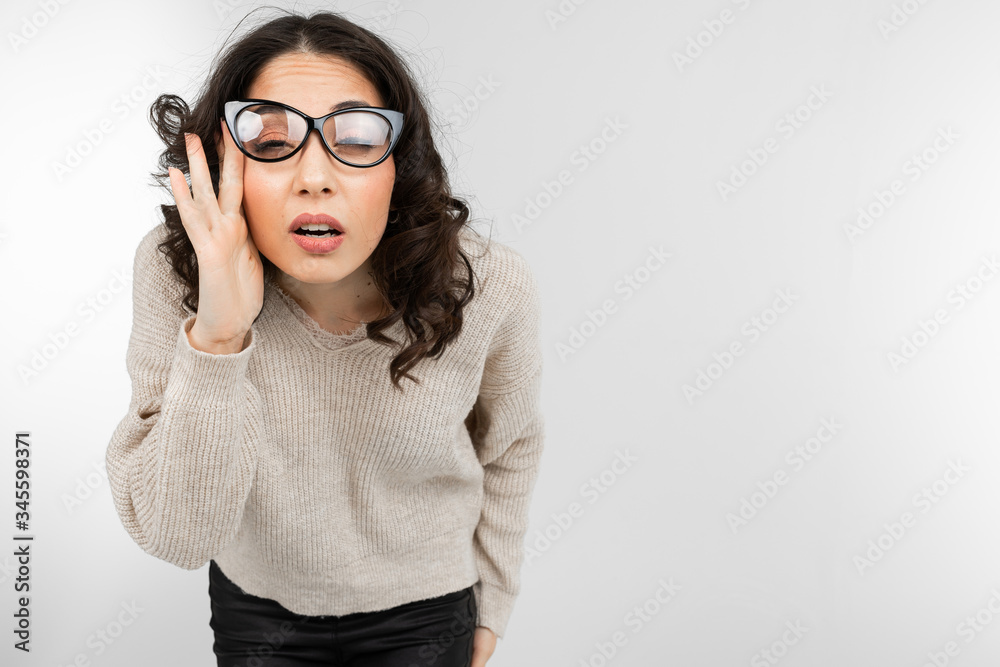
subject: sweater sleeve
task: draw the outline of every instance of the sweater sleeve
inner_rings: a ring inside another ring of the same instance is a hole
[[[196,319],[181,307],[182,287],[156,245],[162,237],[162,225],[145,235],[137,250],[133,270],[133,325],[126,355],[126,365],[133,387],[128,411],[115,430],[106,451],[107,472],[114,505],[128,534],[145,552],[185,569],[199,569],[231,542],[239,526],[257,465],[261,407],[259,394],[247,379],[248,363],[256,348],[253,327],[238,354],[211,354],[192,348],[186,334]]]
[[[542,355],[540,336],[540,297],[537,285],[524,259],[515,254],[520,271],[518,280],[512,286],[511,309],[502,321],[490,346],[479,393],[468,423],[478,458],[484,469],[484,494],[480,519],[474,534],[475,557],[480,578],[473,588],[478,608],[478,625],[490,628],[499,638],[504,634],[520,585],[520,571],[524,554],[523,542],[527,527],[529,505],[543,449],[544,424],[540,406]]]

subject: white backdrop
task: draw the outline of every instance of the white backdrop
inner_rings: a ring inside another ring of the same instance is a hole
[[[532,508],[521,594],[490,667],[534,665],[837,666],[995,665],[1000,651],[1000,457],[997,440],[1000,231],[997,200],[1000,99],[1000,5],[986,0],[721,0],[660,3],[563,0],[474,3],[392,0],[276,5],[342,11],[391,40],[419,71],[436,114],[456,193],[471,199],[478,225],[528,257],[542,290],[547,440]],[[2,11],[3,143],[0,260],[6,278],[0,492],[6,547],[0,548],[0,663],[31,665],[214,665],[206,569],[189,572],[146,555],[130,540],[114,511],[103,467],[106,446],[130,399],[125,356],[131,325],[131,264],[140,238],[157,222],[163,193],[148,185],[159,143],[145,117],[155,95],[173,91],[191,101],[213,55],[253,3],[231,0],[140,3],[110,0],[7,0]],[[15,651],[14,441],[17,431],[31,432],[31,654]]]

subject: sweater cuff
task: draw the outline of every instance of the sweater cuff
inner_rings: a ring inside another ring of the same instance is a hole
[[[498,639],[502,638],[513,609],[514,604],[517,596],[509,593],[497,587],[483,583],[481,579],[473,585],[473,592],[476,600],[477,610],[477,626],[487,627],[496,634]]]
[[[245,348],[238,353],[226,354],[215,354],[202,351],[191,346],[188,334],[196,319],[196,314],[192,314],[181,323],[177,337],[173,361],[164,399],[200,408],[207,406],[242,400],[243,381],[246,376],[250,358],[255,349],[255,338],[252,326],[244,342]]]

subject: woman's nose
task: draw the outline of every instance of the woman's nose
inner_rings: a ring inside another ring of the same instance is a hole
[[[314,193],[328,191],[332,193],[337,191],[338,187],[337,181],[342,164],[338,162],[326,148],[318,131],[314,129],[307,138],[304,146],[300,149],[296,175],[297,181],[297,189]]]

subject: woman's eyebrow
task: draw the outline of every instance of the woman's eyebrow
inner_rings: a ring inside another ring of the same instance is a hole
[[[370,107],[371,105],[365,101],[361,100],[348,100],[343,102],[342,102],[335,105],[330,108],[331,112],[346,108],[355,107]]]

